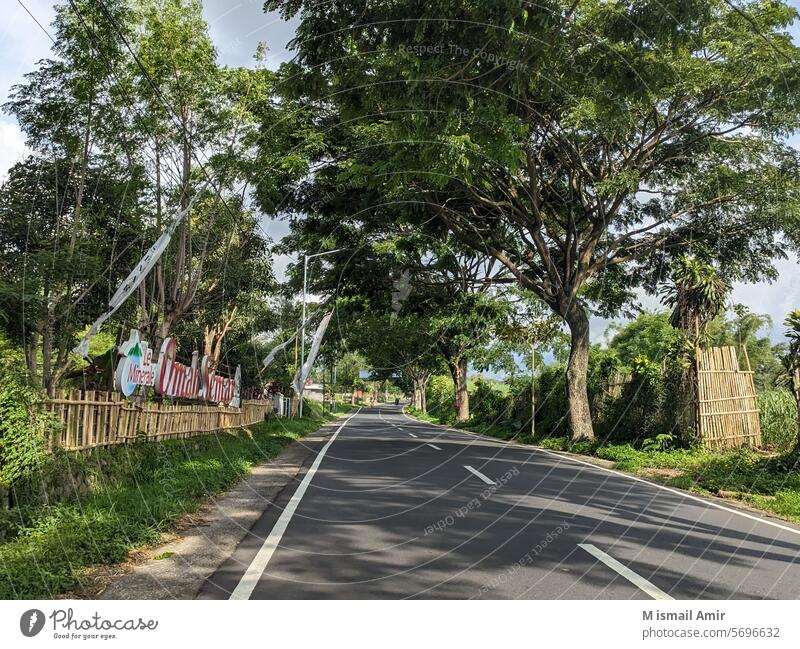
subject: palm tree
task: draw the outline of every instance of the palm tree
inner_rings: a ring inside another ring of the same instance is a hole
[[[692,361],[709,324],[724,307],[730,287],[718,274],[713,266],[691,257],[683,256],[677,260],[669,283],[661,289],[662,303],[673,308],[670,320],[671,325],[683,333],[684,342],[682,350],[677,350],[683,364],[678,391],[679,402],[677,406],[678,420],[683,420],[680,428],[686,432],[692,424],[697,425],[697,421],[690,421],[687,416],[696,411],[696,397],[695,390],[698,383],[696,373],[696,364]]]

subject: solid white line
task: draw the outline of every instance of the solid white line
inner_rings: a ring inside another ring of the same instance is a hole
[[[514,448],[531,448],[532,450],[573,462],[627,479],[642,483],[693,501],[746,518],[789,532],[800,535],[800,529],[793,528],[770,520],[766,518],[750,514],[694,495],[686,491],[679,490],[612,469],[607,468],[566,455],[556,453],[540,447],[526,447],[517,444]]]
[[[717,509],[795,534],[800,535],[800,529],[787,526],[773,521],[768,518],[747,513],[739,509],[732,508],[704,498],[694,495],[687,491],[676,489],[631,475],[617,470],[604,467],[570,456],[548,450],[541,447],[506,442],[505,445],[511,448],[541,453],[579,464],[626,479],[636,481],[644,484],[702,504]],[[448,428],[437,424],[429,424],[435,427],[441,428],[450,432],[457,432],[469,434],[490,441],[503,443],[499,440],[467,431]],[[411,421],[416,421],[404,412],[403,414]],[[724,525],[719,526],[725,529]]]
[[[612,557],[591,544],[578,544],[578,546],[592,555],[604,564],[622,576],[648,595],[653,599],[660,600],[672,600],[674,599],[647,580],[631,570]]]
[[[407,434],[411,436],[412,437],[417,438],[418,436],[412,433],[408,432]]]
[[[321,450],[271,531],[229,598],[231,600],[247,600],[261,578],[303,496],[307,489],[325,454],[343,428],[362,409],[360,408],[344,421]]]
[[[436,450],[441,450],[441,448],[433,444],[429,443],[426,444]]]
[[[495,482],[490,479],[486,476],[472,467],[468,465],[463,465],[466,469],[486,483],[486,484],[495,485]]]

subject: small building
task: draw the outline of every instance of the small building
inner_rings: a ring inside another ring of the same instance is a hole
[[[321,384],[309,379],[306,383],[303,394],[304,398],[314,401],[321,402],[323,401],[323,387]]]

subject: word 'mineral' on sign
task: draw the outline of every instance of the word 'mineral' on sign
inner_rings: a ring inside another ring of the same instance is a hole
[[[216,373],[210,359],[205,355],[198,364],[198,352],[193,352],[191,364],[186,365],[176,361],[177,345],[174,339],[168,336],[162,344],[157,364],[152,362],[152,352],[147,343],[141,340],[138,330],[132,329],[129,340],[119,347],[121,358],[115,374],[115,387],[129,398],[139,386],[152,386],[158,394],[169,397],[191,399],[225,404],[239,408],[240,399],[241,370],[238,366],[234,378],[225,377]]]

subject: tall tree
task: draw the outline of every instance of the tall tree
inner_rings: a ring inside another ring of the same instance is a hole
[[[569,429],[574,440],[594,437],[587,392],[590,306],[617,309],[630,297],[628,288],[641,283],[652,286],[672,257],[690,250],[707,260],[716,260],[724,277],[751,279],[774,272],[770,260],[783,254],[789,243],[778,237],[787,218],[796,218],[797,153],[780,139],[797,126],[800,55],[785,30],[797,13],[783,2],[750,3],[715,0],[617,2],[548,0],[542,3],[414,2],[344,0],[323,4],[309,0],[268,0],[264,7],[302,18],[295,44],[298,54],[287,75],[294,96],[317,108],[320,118],[383,132],[373,147],[318,160],[361,175],[368,186],[384,186],[379,195],[420,202],[419,227],[438,220],[466,245],[501,262],[522,286],[534,293],[564,320],[571,333],[571,352],[566,371]]]
[[[135,58],[130,62],[140,113],[148,117],[144,123],[153,150],[152,169],[154,179],[153,196],[156,231],[160,231],[173,213],[187,208],[194,193],[208,174],[196,169],[206,154],[199,154],[213,139],[207,128],[215,108],[213,93],[219,89],[219,70],[200,2],[179,0],[140,0],[138,7],[139,32],[135,44]],[[218,195],[206,202],[202,220],[190,211],[179,226],[169,256],[157,264],[151,278],[140,286],[138,298],[141,310],[140,328],[150,331],[153,338],[159,340],[167,336],[192,305],[202,282],[214,220],[225,208]],[[198,227],[200,238],[193,236],[193,224]]]
[[[26,358],[30,375],[50,391],[72,362],[69,351],[74,344],[79,309],[89,307],[86,291],[109,288],[92,280],[107,272],[104,264],[112,264],[116,248],[106,243],[117,241],[116,224],[126,217],[133,224],[136,212],[127,212],[141,190],[142,176],[140,165],[133,158],[129,142],[119,137],[119,84],[128,59],[118,40],[118,31],[128,32],[132,23],[128,3],[121,0],[110,0],[102,7],[87,0],[77,0],[57,6],[53,27],[53,56],[40,61],[35,70],[26,75],[24,83],[13,87],[4,110],[15,116],[36,156],[17,166],[3,189],[6,196],[3,218],[10,239],[21,233],[16,226],[27,217],[26,236],[5,249],[8,253],[16,249],[32,272],[23,274],[25,294],[21,296]],[[6,277],[14,283],[16,271],[10,270]],[[92,236],[102,237],[101,241],[89,242]]]

